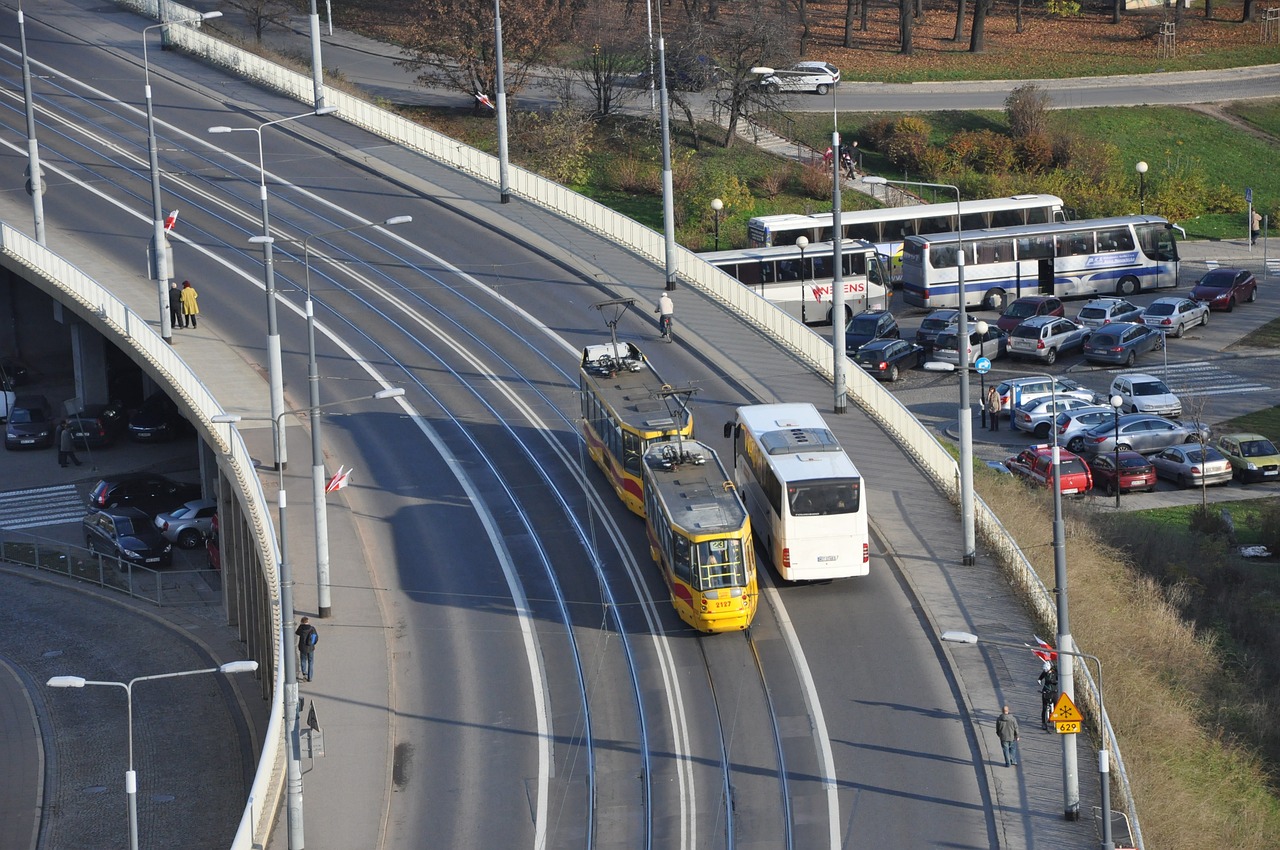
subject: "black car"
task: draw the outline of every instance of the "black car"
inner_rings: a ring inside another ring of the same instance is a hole
[[[101,448],[109,446],[114,443],[127,424],[125,413],[120,404],[91,404],[86,406],[66,419],[77,447],[84,448]]]
[[[143,511],[136,508],[119,508],[90,512],[82,522],[86,547],[94,554],[104,554],[135,564],[152,568],[171,566],[173,544],[166,540],[153,525],[150,517]]]
[[[47,448],[54,445],[56,437],[55,431],[56,423],[53,419],[49,403],[44,395],[23,395],[17,396],[9,411],[5,435],[5,448],[9,450],[21,448]]]
[[[189,424],[176,405],[165,392],[157,392],[148,397],[140,408],[129,420],[128,432],[131,439],[141,442],[158,442],[172,440],[190,430]]]
[[[925,351],[923,347],[915,343],[899,339],[879,339],[862,346],[853,356],[853,362],[880,380],[892,382],[897,380],[902,370],[919,367],[925,357]]]
[[[91,493],[87,504],[90,511],[127,507],[138,508],[151,517],[202,497],[200,485],[177,482],[161,475],[149,473],[135,473],[99,481]]]
[[[851,355],[867,343],[879,339],[896,339],[900,337],[900,331],[896,320],[892,314],[885,310],[863,310],[853,317],[845,328],[845,352]]]

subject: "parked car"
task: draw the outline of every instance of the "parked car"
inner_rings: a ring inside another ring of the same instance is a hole
[[[1280,452],[1270,440],[1262,435],[1254,433],[1231,433],[1219,438],[1217,447],[1231,464],[1234,478],[1244,484],[1280,480]]]
[[[112,404],[88,404],[67,419],[67,426],[71,429],[73,438],[77,446],[83,448],[100,448],[112,445],[127,426],[127,420],[122,406],[116,402]]]
[[[158,442],[172,440],[189,430],[190,425],[177,406],[164,391],[158,391],[147,398],[139,409],[129,419],[128,432],[131,439],[141,442]]]
[[[1071,396],[1098,403],[1095,393],[1067,379],[1059,378],[1051,380],[1047,377],[1035,376],[1009,379],[998,384],[996,388],[1001,398],[1001,410],[1008,414],[1014,409],[1032,398],[1058,396]]]
[[[1005,466],[1015,475],[1035,485],[1051,488],[1053,480],[1052,447],[1045,445],[1038,445],[1027,448],[1017,455],[1006,459]],[[1089,468],[1082,458],[1067,450],[1059,450],[1059,463],[1060,491],[1063,495],[1082,495],[1092,490],[1093,482]]]
[[[141,509],[150,517],[201,497],[200,485],[177,482],[162,475],[151,473],[133,473],[99,481],[92,491],[88,500],[89,510],[101,510],[119,507],[133,507]]]
[[[862,346],[853,356],[853,361],[859,366],[882,381],[892,382],[898,380],[901,371],[918,367],[924,360],[924,348],[914,343],[899,339],[879,339]]]
[[[198,499],[186,503],[171,512],[158,514],[154,520],[155,527],[166,539],[184,549],[194,549],[202,544],[211,531],[213,519],[217,511],[217,501],[210,499]]]
[[[868,309],[854,315],[846,326],[845,335],[845,352],[851,355],[864,345],[876,339],[900,339],[900,332],[896,319],[888,310]]]
[[[1085,359],[1091,362],[1115,364],[1132,367],[1141,353],[1163,350],[1165,343],[1164,334],[1150,327],[1130,322],[1119,322],[1106,325],[1093,333],[1085,343],[1083,349]]]
[[[1109,397],[1119,396],[1123,400],[1122,409],[1124,413],[1147,413],[1178,418],[1183,410],[1181,401],[1162,380],[1150,375],[1139,373],[1125,373],[1114,378],[1108,393]]]
[[[801,61],[787,69],[775,71],[762,77],[757,84],[760,88],[769,92],[805,91],[823,95],[839,84],[841,75],[837,67],[829,63],[821,61]]]
[[[171,566],[173,544],[164,539],[152,525],[150,517],[139,509],[128,507],[90,512],[82,521],[85,545],[93,554],[104,554],[132,563],[154,568]]]
[[[1096,426],[1084,434],[1081,446],[1083,451],[1092,454],[1115,451],[1117,441],[1117,427],[1120,451],[1132,450],[1145,454],[1156,453],[1170,446],[1188,443],[1208,442],[1211,430],[1201,422],[1180,422],[1146,414],[1127,414],[1119,417],[1118,424]]]
[[[1248,270],[1219,268],[1208,272],[1199,280],[1190,293],[1191,299],[1207,304],[1210,310],[1231,311],[1240,301],[1253,302],[1257,297],[1257,285],[1255,275]]]
[[[1156,471],[1151,463],[1140,453],[1131,451],[1122,451],[1118,453],[1119,467],[1119,474],[1116,473],[1117,454],[1113,452],[1096,454],[1090,457],[1089,464],[1095,488],[1100,489],[1109,495],[1115,495],[1117,486],[1121,493],[1137,491],[1153,492],[1157,482]]]
[[[1118,322],[1136,322],[1142,313],[1142,309],[1128,301],[1116,298],[1100,298],[1089,301],[1082,307],[1077,316],[1078,323],[1092,329],[1096,329],[1108,324]]]
[[[1213,446],[1195,445],[1170,446],[1150,458],[1158,476],[1174,481],[1181,489],[1191,486],[1209,486],[1229,483],[1233,477],[1233,469],[1229,460]]]
[[[938,335],[944,331],[953,329],[958,325],[959,311],[954,309],[938,309],[929,313],[922,322],[916,333],[915,341],[923,347],[927,353],[932,351]]]
[[[1007,349],[1007,335],[992,324],[984,333],[979,333],[976,323],[969,323],[967,355],[969,368],[973,368],[976,360],[982,357],[994,360],[1004,355]],[[938,334],[932,354],[932,359],[959,365],[960,357],[959,347],[960,335],[955,327]]]
[[[1030,318],[1046,316],[1064,316],[1064,306],[1062,300],[1054,296],[1040,295],[1020,297],[1011,302],[1002,315],[997,319],[996,324],[1003,332],[1010,333],[1021,323]]]
[[[1091,429],[1102,425],[1113,426],[1116,410],[1109,405],[1099,405],[1093,404],[1073,410],[1062,411],[1056,418],[1056,425],[1058,433],[1058,442],[1069,450],[1078,454],[1082,451],[1084,434]]]
[[[1051,366],[1056,361],[1060,352],[1082,348],[1091,331],[1087,328],[1069,319],[1055,316],[1039,316],[1024,321],[1012,330],[1008,345],[1009,354],[1014,360],[1025,357],[1039,359]]]
[[[47,397],[41,395],[23,395],[16,398],[10,409],[6,424],[5,437],[5,449],[10,450],[21,448],[47,448],[55,444],[55,423]]]
[[[1179,338],[1183,337],[1187,328],[1209,324],[1209,308],[1205,304],[1181,297],[1163,297],[1157,299],[1146,307],[1138,321]]]
[[[1049,436],[1051,428],[1059,413],[1086,408],[1097,407],[1091,401],[1071,396],[1061,396],[1055,399],[1049,396],[1043,396],[1025,401],[1014,409],[1011,419],[1012,427],[1032,434],[1039,438],[1045,438]]]

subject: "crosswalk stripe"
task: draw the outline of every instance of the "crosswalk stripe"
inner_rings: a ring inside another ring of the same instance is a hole
[[[80,522],[86,512],[86,507],[75,486],[70,484],[8,491],[0,493],[0,528],[17,530],[36,527]]]

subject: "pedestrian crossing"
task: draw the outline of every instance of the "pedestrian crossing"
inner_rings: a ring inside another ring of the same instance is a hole
[[[1191,398],[1246,393],[1266,392],[1273,391],[1271,387],[1234,374],[1215,363],[1207,361],[1169,363],[1167,370],[1159,368],[1109,370],[1110,374],[1144,373],[1162,378],[1173,393],[1186,400]]]
[[[0,492],[0,529],[16,530],[78,522],[86,515],[86,505],[74,484]]]

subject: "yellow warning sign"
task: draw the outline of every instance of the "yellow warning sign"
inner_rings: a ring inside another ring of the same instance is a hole
[[[1057,721],[1055,724],[1055,729],[1058,734],[1078,734],[1081,730],[1081,723],[1078,721]]]
[[[1079,724],[1083,719],[1080,712],[1066,693],[1062,693],[1056,703],[1052,712],[1050,720],[1056,723],[1074,723]]]

